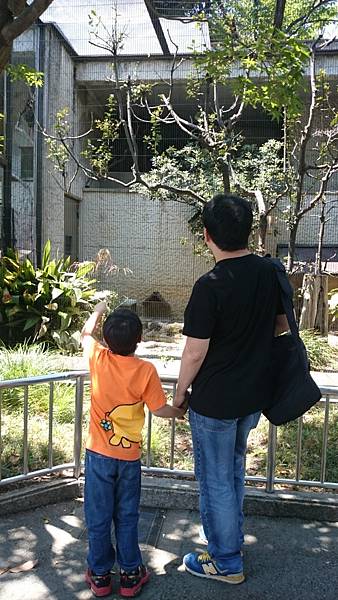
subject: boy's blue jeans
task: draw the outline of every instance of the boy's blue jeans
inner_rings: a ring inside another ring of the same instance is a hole
[[[87,559],[89,568],[97,575],[102,575],[110,571],[115,561],[115,550],[112,544],[111,535],[112,521],[115,527],[116,549],[117,561],[122,569],[128,571],[136,569],[142,562],[141,554],[138,543],[138,527],[141,481],[141,465],[139,460],[133,461],[127,461],[111,458],[86,449],[85,470],[85,487],[84,502],[85,516],[88,533],[89,551]]]
[[[244,492],[245,458],[248,434],[257,424],[261,413],[256,413],[242,418],[228,419],[217,419],[203,416],[189,409],[189,417],[193,443],[196,478],[199,482],[200,492],[200,509],[202,525],[208,541],[208,551],[210,555],[216,562],[219,569],[224,570],[229,569],[233,572],[240,572],[243,566],[240,550],[244,540],[243,527],[243,508]]]

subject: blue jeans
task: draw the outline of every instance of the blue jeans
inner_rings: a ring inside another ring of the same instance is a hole
[[[112,544],[111,535],[112,522],[114,522],[115,532],[117,561],[122,569],[128,571],[136,569],[142,562],[141,554],[138,543],[138,526],[141,483],[141,468],[140,461],[125,461],[112,458],[91,451],[86,449],[85,470],[85,485],[84,502],[85,516],[88,534],[89,550],[87,560],[89,568],[96,574],[103,575],[111,570],[115,561],[115,550]]]
[[[243,511],[245,467],[245,458],[248,435],[251,429],[257,425],[261,413],[256,413],[242,418],[228,419],[217,419],[203,416],[190,409],[189,416],[192,435],[195,465],[195,473],[200,489],[200,507],[201,519],[205,534],[208,540],[208,551],[210,555],[216,562],[220,570],[231,568],[232,572],[240,572],[243,567],[240,550],[244,540],[243,527],[244,516]]]

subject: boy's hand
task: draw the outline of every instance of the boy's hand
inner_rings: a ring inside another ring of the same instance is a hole
[[[106,312],[107,312],[107,305],[105,301],[101,301],[95,306],[94,311],[102,315]]]

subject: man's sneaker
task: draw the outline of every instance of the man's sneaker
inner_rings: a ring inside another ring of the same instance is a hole
[[[150,574],[144,565],[140,565],[137,569],[128,572],[121,569],[120,574],[120,588],[119,592],[121,596],[126,597],[133,597],[140,593],[143,585],[149,580]]]
[[[238,572],[234,572],[230,569],[220,570],[207,551],[201,554],[195,553],[190,553],[184,556],[183,561],[186,570],[192,574],[201,577],[213,579],[232,584],[241,584],[245,579],[242,571]]]
[[[89,569],[86,570],[85,576],[85,580],[88,586],[91,590],[94,595],[98,597],[102,597],[110,595],[112,592],[112,587],[111,574],[107,573],[103,575],[98,575]]]

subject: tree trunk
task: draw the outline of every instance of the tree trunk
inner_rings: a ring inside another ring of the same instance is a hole
[[[2,73],[10,60],[12,47],[12,43],[8,46],[2,46],[0,42],[0,73]]]
[[[326,203],[323,200],[322,205],[320,219],[320,224],[318,240],[318,246],[315,261],[315,273],[319,275],[322,271],[322,261],[323,247],[325,228],[326,223],[325,216],[325,207]]]
[[[4,70],[10,58],[13,40],[19,36],[25,31],[29,29],[54,0],[33,0],[29,6],[21,0],[20,2],[0,2],[0,73]],[[16,18],[14,20],[14,14]]]
[[[266,214],[261,213],[259,216],[258,237],[258,250],[259,254],[263,256],[266,252],[266,239],[268,223],[268,219]]]
[[[286,2],[286,0],[276,0],[275,7],[274,23],[274,27],[277,29],[281,29],[282,27],[284,17]]]
[[[228,165],[223,163],[219,168],[222,177],[223,185],[223,190],[225,194],[230,193],[230,178],[229,169]]]
[[[0,11],[0,73],[2,73],[9,61],[11,56],[12,43],[7,41],[2,35],[2,31],[5,26],[13,23],[14,18],[12,13],[8,5],[8,2],[4,3],[0,3],[3,5]]]
[[[319,331],[322,336],[327,337],[328,333],[328,275],[321,275],[305,274],[303,280],[302,292],[303,302],[300,319],[300,329],[315,329]]]
[[[295,253],[296,239],[298,228],[298,223],[297,221],[291,229],[290,228],[290,233],[288,245],[287,269],[288,272],[292,272],[292,271],[294,264]]]

